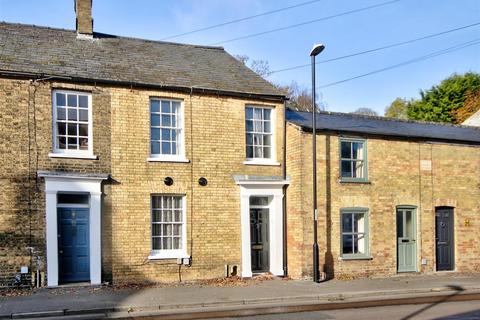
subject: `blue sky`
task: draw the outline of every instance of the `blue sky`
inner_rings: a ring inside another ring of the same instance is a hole
[[[271,71],[310,62],[309,51],[314,43],[323,42],[327,49],[316,59],[323,60],[419,37],[475,23],[480,21],[480,0],[401,0],[384,6],[302,26],[247,39],[222,44],[230,54],[244,54],[253,59],[268,60]],[[93,0],[94,30],[99,32],[157,40],[176,34],[305,2],[308,0],[189,0],[168,1],[154,0]],[[397,97],[418,97],[419,89],[427,89],[453,73],[472,71],[480,72],[480,44],[444,55],[320,90],[322,101],[330,111],[350,112],[360,107],[369,107],[382,114],[386,106]],[[480,37],[480,25],[464,30],[407,45],[365,55],[317,65],[317,85],[327,84],[393,65]],[[170,41],[200,44],[211,44],[242,36],[291,25],[385,2],[387,0],[322,0],[304,6],[230,25],[173,39]],[[0,20],[72,29],[76,26],[72,0],[0,0]],[[310,67],[272,74],[268,79],[276,83],[287,84],[294,80],[306,88],[310,88]]]

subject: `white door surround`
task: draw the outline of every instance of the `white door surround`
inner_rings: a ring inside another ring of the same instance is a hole
[[[283,196],[283,187],[289,184],[289,180],[285,180],[278,177],[233,176],[236,184],[240,186],[241,220],[242,265],[241,270],[242,277],[252,277],[251,262],[250,214],[250,196],[264,196],[272,199],[269,204],[269,232],[270,250],[269,255],[270,267],[270,271],[273,275],[280,276],[284,276],[283,261]]]
[[[82,174],[61,172],[39,171],[37,176],[45,178],[46,244],[47,280],[47,286],[58,286],[59,271],[58,264],[58,243],[57,220],[57,193],[89,193],[89,216],[90,270],[90,280],[91,284],[101,284],[101,194],[102,196],[101,185],[102,181],[108,179],[108,174]]]

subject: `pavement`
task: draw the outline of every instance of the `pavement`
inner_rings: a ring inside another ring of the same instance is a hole
[[[152,287],[138,286],[117,287],[107,286],[94,287],[88,286],[72,286],[36,289],[31,291],[18,292],[19,296],[4,296],[0,290],[0,319],[18,319],[35,318],[52,319],[61,317],[66,319],[137,318],[152,316],[163,319],[195,319],[213,317],[279,313],[306,310],[322,310],[383,305],[426,303],[441,301],[453,301],[480,300],[480,274],[439,273],[432,275],[401,275],[388,278],[349,280],[332,280],[320,283],[304,280],[290,280],[278,278],[244,281],[170,284]]]

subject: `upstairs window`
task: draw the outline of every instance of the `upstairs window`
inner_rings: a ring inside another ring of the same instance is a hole
[[[366,141],[364,140],[340,138],[340,150],[341,162],[340,166],[341,172],[341,181],[356,181],[363,182],[367,181],[367,164]]]
[[[150,153],[152,158],[168,160],[172,160],[184,158],[183,132],[182,105],[181,101],[151,98],[150,103],[150,124],[151,128],[150,145]]]
[[[83,92],[65,91],[56,89],[53,93],[53,117],[54,121],[53,136],[53,144],[54,154],[61,154],[77,156],[85,156],[92,155],[92,111],[91,94]]]
[[[266,107],[259,107],[247,106],[245,110],[246,120],[246,156],[247,160],[271,160],[274,158],[273,137],[273,131],[274,124],[272,118],[273,109]]]

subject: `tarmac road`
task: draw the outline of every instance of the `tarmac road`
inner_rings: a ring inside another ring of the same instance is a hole
[[[243,317],[223,318],[216,318],[216,320],[291,320],[328,320],[332,319],[339,320],[345,319],[352,320],[372,320],[376,319],[395,320],[424,320],[428,319],[447,320],[480,320],[480,301],[471,301],[449,302],[413,305],[406,305],[364,308],[333,310],[325,311],[305,312],[264,315]]]

